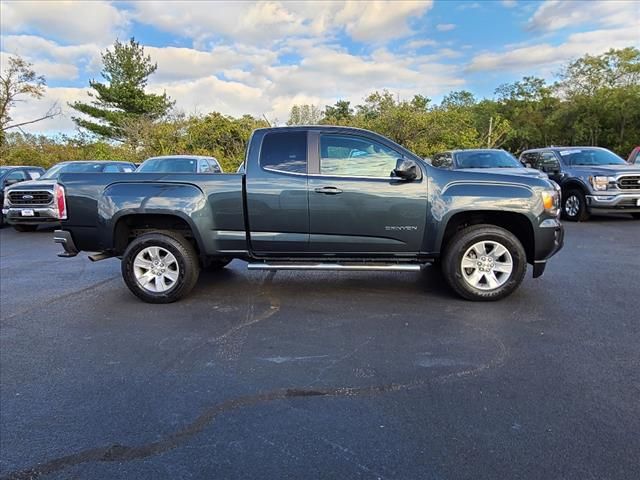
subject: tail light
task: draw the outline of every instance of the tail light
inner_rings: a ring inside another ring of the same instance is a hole
[[[63,186],[56,184],[54,189],[55,195],[55,200],[58,212],[58,218],[62,220],[67,219],[67,211],[66,206],[65,191]]]

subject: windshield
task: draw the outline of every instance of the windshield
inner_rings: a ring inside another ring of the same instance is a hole
[[[86,162],[88,163],[64,163],[53,166],[42,175],[39,179],[56,179],[63,173],[101,173],[103,165],[99,163]]]
[[[169,158],[160,158],[150,159],[146,161],[138,168],[137,172],[150,173],[196,173],[197,162],[196,159],[190,158]]]
[[[485,151],[475,151],[457,152],[455,155],[457,167],[461,169],[466,168],[523,168],[522,164],[514,157],[506,151],[494,150],[489,150]]]
[[[590,166],[599,165],[619,165],[627,163],[624,160],[609,150],[603,149],[567,149],[559,152],[564,161],[569,165],[586,165]]]

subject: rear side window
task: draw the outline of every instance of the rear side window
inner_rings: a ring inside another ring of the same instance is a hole
[[[260,165],[266,170],[290,173],[296,173],[307,174],[307,132],[283,132],[281,133],[270,133],[265,135],[262,143],[260,155]]]

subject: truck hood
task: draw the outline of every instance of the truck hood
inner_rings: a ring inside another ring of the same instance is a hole
[[[30,181],[25,181],[12,185],[5,190],[8,192],[13,190],[30,189],[28,190],[45,189],[53,189],[53,187],[57,182],[54,180],[28,180]]]
[[[499,174],[518,175],[545,179],[549,177],[547,174],[536,169],[530,168],[524,168],[515,167],[511,168],[483,168],[461,169],[457,169],[460,171],[482,173]]]
[[[578,173],[586,175],[591,175],[614,176],[620,174],[635,174],[640,175],[640,167],[635,165],[611,165],[589,166],[576,165],[569,167],[573,170]]]

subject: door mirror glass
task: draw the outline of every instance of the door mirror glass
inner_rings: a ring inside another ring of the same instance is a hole
[[[414,160],[408,159],[398,159],[396,163],[396,167],[393,172],[395,176],[403,179],[409,181],[414,180],[419,178],[420,171],[418,166]]]

